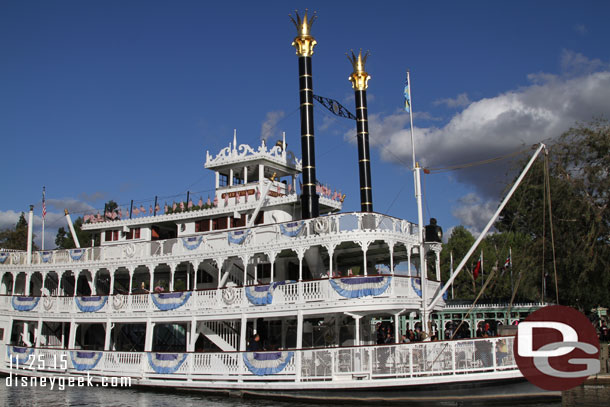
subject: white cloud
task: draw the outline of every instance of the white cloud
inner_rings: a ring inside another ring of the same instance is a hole
[[[561,56],[561,67],[564,74],[573,75],[582,75],[589,74],[603,70],[607,70],[610,68],[610,64],[604,62],[599,59],[590,59],[582,54],[569,50],[563,49]]]
[[[55,238],[59,227],[63,227],[67,230],[67,224],[65,219],[64,208],[69,210],[73,222],[79,217],[86,213],[93,213],[99,211],[89,204],[73,198],[64,198],[62,199],[46,199],[47,212],[45,220],[45,249],[51,249],[55,248]],[[0,211],[0,230],[9,229],[13,230],[22,212],[9,211]],[[42,228],[41,203],[37,203],[33,219],[33,232],[35,236],[34,241],[39,248],[42,247]],[[25,212],[26,222],[29,214]]]
[[[0,230],[10,229],[14,229],[15,226],[20,216],[21,212],[17,212],[10,210],[6,211],[0,211]]]
[[[472,103],[467,94],[468,93],[462,93],[453,98],[446,98],[438,100],[432,103],[435,105],[445,105],[450,108],[458,108],[465,107]]]
[[[529,86],[510,91],[474,102],[462,111],[454,115],[444,127],[416,127],[414,131],[416,139],[416,153],[419,161],[426,167],[444,167],[455,164],[467,163],[504,155],[544,140],[556,137],[578,122],[588,122],[591,118],[610,115],[610,71],[600,71],[574,77],[567,75],[562,76],[538,74],[530,75],[534,82]],[[389,161],[399,162],[411,166],[411,150],[408,114],[398,111],[389,115],[369,115],[372,146],[380,149],[382,158]],[[474,186],[483,197],[497,199],[506,183],[506,175],[514,164],[505,160],[491,166],[477,167],[454,172],[455,180]],[[566,51],[562,56],[567,73],[589,71],[604,64],[596,60],[588,60],[580,54]]]
[[[586,26],[583,24],[575,24],[573,27],[574,31],[579,34],[583,36],[587,34],[588,30]]]
[[[106,197],[106,193],[101,191],[97,191],[90,194],[88,194],[84,192],[80,194],[79,193],[79,198],[87,202],[95,202],[101,200],[102,200]]]
[[[261,129],[261,139],[266,141],[277,133],[280,133],[276,127],[279,122],[285,115],[285,111],[272,111],[267,113],[265,120],[262,124]]]
[[[61,199],[47,199],[46,202],[47,208],[53,208],[62,213],[64,209],[68,209],[70,213],[80,214],[92,212],[96,210],[94,207],[87,203],[76,199],[70,198],[65,198]]]
[[[480,197],[473,193],[471,193],[464,196],[458,201],[458,205],[452,208],[452,215],[458,219],[462,225],[476,237],[477,237],[496,211],[498,205],[495,200],[489,200],[483,201]]]

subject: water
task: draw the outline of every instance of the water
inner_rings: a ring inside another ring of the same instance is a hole
[[[331,404],[326,405],[318,403],[313,404],[293,402],[284,402],[269,400],[255,400],[236,398],[211,396],[179,390],[162,392],[153,390],[128,388],[118,389],[89,387],[79,388],[68,388],[64,390],[51,389],[44,387],[7,387],[2,377],[2,382],[0,386],[0,405],[10,407],[52,407],[75,406],[118,407],[128,406],[155,407],[175,406],[186,407],[260,407],[264,406],[291,407],[330,407]],[[540,407],[578,407],[582,406],[599,407],[607,407],[610,403],[610,385],[584,385],[564,393],[562,402],[532,405]],[[510,404],[514,407],[518,404]]]

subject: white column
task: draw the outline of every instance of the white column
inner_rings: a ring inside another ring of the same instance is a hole
[[[113,325],[110,320],[107,320],[105,326],[105,335],[104,350],[106,351],[110,350],[110,342],[112,329],[112,325]]]
[[[259,176],[259,189],[262,195],[262,191],[264,186],[264,166],[263,164],[259,164],[258,168]]]
[[[241,317],[240,338],[239,351],[246,351],[247,339],[246,337],[247,333],[247,319],[246,315],[242,313]]]
[[[353,316],[355,323],[355,341],[354,345],[356,346],[360,346],[361,345],[360,338],[360,320],[362,317],[358,315],[353,315]]]
[[[229,171],[229,185],[232,186],[233,186],[233,179],[234,175],[232,167]]]
[[[35,331],[35,346],[36,348],[40,347],[40,345],[42,334],[43,321],[39,318],[37,327]]]
[[[244,182],[244,184],[247,184],[248,182],[248,168],[246,165],[243,170],[244,170],[243,178]]]
[[[436,277],[437,281],[441,282],[441,276],[440,271],[441,273],[440,266],[440,253],[439,251],[435,251],[436,259]]]
[[[113,295],[114,293],[114,278],[115,280],[114,274],[116,271],[117,270],[113,270],[112,273],[109,269],[110,276],[110,280],[109,285],[110,283],[109,290],[109,295]]]
[[[27,254],[26,263],[27,265],[31,265],[32,261],[32,250],[33,222],[33,215],[34,205],[30,205],[30,209],[28,217],[28,223],[27,246]],[[29,288],[26,289],[29,291]]]
[[[195,345],[197,337],[196,328],[197,322],[195,318],[196,317],[193,317],[190,323],[190,332],[189,339],[187,345],[187,352],[193,352],[195,349]]]
[[[148,318],[146,324],[146,334],[145,347],[144,351],[149,353],[152,349],[152,341],[154,333],[154,329],[155,323],[152,322],[150,318]]]
[[[366,254],[368,249],[368,245],[365,246],[367,247],[362,247],[363,255],[363,264],[364,276],[366,276],[368,275],[367,270],[367,258]]]
[[[301,349],[302,349],[303,325],[303,314],[300,309],[297,313],[297,328],[296,347],[297,351],[295,352],[296,356],[296,380],[297,382],[301,380],[301,375],[302,353]]]
[[[70,349],[74,349],[75,344],[76,328],[76,324],[73,318],[70,322],[70,329],[68,343],[68,348]]]
[[[394,314],[394,333],[395,343],[400,343],[399,332],[399,314],[401,313],[398,313]]]
[[[220,175],[218,171],[216,171],[215,174],[215,188],[218,189],[219,187],[219,183]]]

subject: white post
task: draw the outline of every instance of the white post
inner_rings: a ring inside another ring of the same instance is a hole
[[[247,340],[246,336],[247,332],[247,318],[246,316],[243,312],[241,315],[240,340],[239,351],[243,352],[246,351],[247,344]]]
[[[104,350],[106,351],[110,350],[110,340],[111,336],[112,326],[113,325],[110,320],[107,320],[105,330],[105,335]]]
[[[452,278],[454,273],[453,257],[452,250],[450,253],[450,279]],[[454,299],[454,287],[452,282],[451,287],[451,291],[452,299]]]
[[[33,222],[33,215],[34,205],[30,205],[30,209],[28,219],[28,224],[27,247],[27,257],[26,262],[27,265],[31,265],[32,261],[32,250]]]
[[[71,218],[67,209],[65,209],[65,216],[72,236],[75,244],[77,248],[80,248],[81,247],[72,223]]]
[[[418,163],[415,163],[414,173],[415,175],[415,190],[418,213],[418,238],[419,246],[420,268],[420,277],[422,296],[422,331],[427,332],[428,330],[427,289],[427,268],[425,254],[424,235],[423,212],[421,188],[421,169]]]

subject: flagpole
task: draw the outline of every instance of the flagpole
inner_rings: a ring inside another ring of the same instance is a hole
[[[508,265],[510,269],[511,290],[511,294],[512,293],[514,289],[513,284],[513,277],[512,258],[512,249],[513,248],[509,247],[509,265]]]
[[[45,230],[46,205],[45,202],[45,188],[43,185],[42,196],[42,233],[41,250],[45,251],[44,250]]]
[[[416,165],[415,156],[414,133],[413,126],[412,107],[412,103],[410,87],[410,73],[408,69],[407,71],[407,88],[406,90],[408,94],[408,102],[407,100],[408,105],[410,120],[410,130],[412,149],[412,161],[413,169],[415,169]]]
[[[453,265],[454,267],[453,260],[453,254],[451,250],[450,255],[450,279],[453,275],[454,271]],[[451,291],[452,299],[454,299],[454,288],[453,283],[452,281],[451,287]]]
[[[484,279],[484,273],[483,256],[483,250],[481,250],[480,258],[481,264],[481,269],[482,285],[483,287]]]
[[[425,258],[425,249],[423,231],[424,226],[423,221],[423,210],[421,188],[421,169],[415,159],[415,151],[414,138],[412,109],[410,85],[410,73],[407,69],[407,81],[405,91],[405,109],[409,112],[410,120],[410,129],[412,149],[412,161],[414,174],[415,194],[417,203],[418,215],[418,236],[420,264],[420,275],[422,295],[422,311],[421,316],[422,330],[428,332],[428,320],[427,293],[427,268]]]

